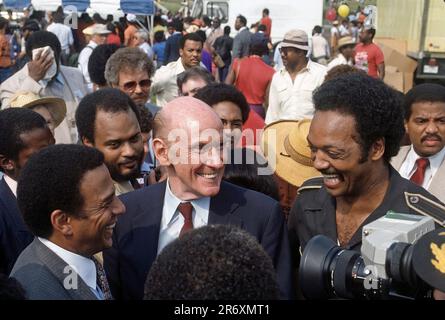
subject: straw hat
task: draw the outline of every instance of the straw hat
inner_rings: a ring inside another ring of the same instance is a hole
[[[43,98],[36,94],[31,92],[18,92],[11,98],[10,105],[12,107],[32,108],[39,105],[45,105],[48,109],[53,117],[55,122],[55,128],[64,120],[67,111],[65,102],[63,99],[56,97],[43,97]]]
[[[338,47],[339,49],[344,46],[349,45],[354,45],[357,43],[355,42],[354,42],[351,36],[344,36],[338,40]]]
[[[294,120],[282,120],[271,123],[265,127],[262,138],[262,149],[265,156],[272,165],[275,157],[275,174],[289,183],[298,187],[306,180],[313,177],[322,176],[317,170],[313,168],[313,162],[311,158],[311,152],[306,138],[308,134],[311,120],[305,119],[300,121]]]
[[[91,36],[97,34],[101,35],[102,34],[108,34],[112,32],[107,29],[106,25],[96,23],[96,24],[90,26],[86,28],[82,31],[83,33],[83,34]]]

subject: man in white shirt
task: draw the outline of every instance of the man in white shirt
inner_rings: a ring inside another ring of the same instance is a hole
[[[26,224],[35,236],[34,241],[21,253],[11,273],[23,287],[31,300],[108,300],[112,298],[103,268],[93,255],[111,246],[113,232],[118,216],[125,212],[125,207],[115,194],[113,185],[109,172],[103,162],[103,155],[98,150],[79,145],[57,145],[41,151],[29,161],[23,171],[18,183],[18,202]]]
[[[17,182],[20,172],[30,156],[49,145],[54,144],[54,139],[43,117],[31,110],[18,108],[10,108],[0,112],[0,169],[5,174],[0,182],[0,273],[9,274],[18,256],[33,239],[32,234],[27,230],[17,204],[16,196],[17,194]]]
[[[150,60],[153,60],[154,53],[152,48],[151,47],[148,42],[149,38],[149,36],[147,32],[143,30],[139,30],[137,31],[136,31],[134,36],[135,42],[138,47],[139,48],[144,51],[144,53],[148,56]]]
[[[94,49],[99,45],[106,43],[107,36],[110,32],[105,25],[99,24],[94,24],[94,25],[83,30],[84,35],[90,35],[91,39],[87,45],[82,50],[79,55],[78,60],[78,69],[81,71],[88,86],[89,92],[93,92],[93,84],[91,81],[88,70],[88,62],[91,54]]]
[[[62,64],[66,65],[68,61],[69,56],[72,51],[74,40],[71,28],[63,23],[64,16],[60,13],[54,12],[52,16],[54,20],[47,28],[47,31],[51,32],[56,35],[60,42],[62,51],[61,52],[61,60]]]
[[[330,56],[330,52],[329,45],[326,39],[323,37],[322,32],[322,27],[318,25],[314,27],[312,34],[312,38],[310,52],[311,58],[312,60],[321,64],[326,65],[328,60]]]
[[[401,176],[414,182],[420,185],[434,195],[443,202],[445,202],[445,130],[445,87],[438,84],[427,83],[416,86],[407,93],[405,97],[405,127],[411,142],[411,146],[402,146],[398,154],[393,158],[391,162],[395,169],[398,170]]]
[[[331,61],[329,62],[327,67],[328,71],[336,66],[340,65],[345,64],[352,66],[353,64],[353,52],[355,47],[355,43],[352,38],[353,37],[347,36],[340,38],[338,42],[338,48],[339,52],[337,56]]]
[[[180,57],[177,61],[171,62],[165,66],[161,67],[155,74],[151,88],[151,94],[156,96],[156,103],[158,106],[162,107],[175,98],[178,97],[179,93],[177,83],[177,76],[187,69],[200,64],[203,45],[203,41],[201,37],[195,33],[191,33],[182,37],[180,41]]]
[[[280,47],[281,56],[285,67],[274,74],[270,87],[269,100],[269,106],[267,111],[265,120],[266,124],[279,120],[288,119],[298,120],[305,118],[312,118],[314,111],[312,100],[312,93],[324,80],[326,73],[326,67],[312,61],[307,58],[307,53],[309,49],[306,31],[294,29],[286,33]]]

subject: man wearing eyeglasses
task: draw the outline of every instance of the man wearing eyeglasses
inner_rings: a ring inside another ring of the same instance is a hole
[[[312,93],[324,80],[326,72],[326,67],[312,61],[307,58],[307,54],[309,49],[307,33],[302,30],[290,30],[285,34],[284,39],[281,43],[280,52],[283,62],[284,67],[277,71],[274,75],[271,82],[269,97],[269,106],[266,115],[265,122],[268,124],[275,121],[287,119],[298,120],[306,118],[312,118],[314,113],[314,107],[312,101]]]
[[[171,62],[165,66],[161,67],[156,73],[155,77],[153,78],[152,95],[156,96],[156,103],[161,107],[168,103],[168,102],[179,96],[177,81],[177,76],[189,68],[200,65],[203,45],[203,40],[197,33],[191,33],[182,37],[180,41],[180,57],[177,61]]]

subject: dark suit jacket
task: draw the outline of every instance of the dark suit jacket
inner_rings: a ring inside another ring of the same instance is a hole
[[[0,179],[0,184],[0,273],[8,274],[12,271],[13,266],[19,255],[33,240],[33,236],[28,229],[24,222],[21,214],[19,210],[16,198],[6,183],[4,179]]]
[[[24,287],[28,299],[33,300],[97,300],[97,298],[81,277],[74,273],[72,269],[66,269],[67,263],[63,260],[47,247],[36,237],[33,242],[21,253],[11,273],[11,277],[16,278],[19,283]],[[76,281],[78,287],[73,287]],[[64,286],[69,284],[70,288]]]
[[[127,209],[126,213],[119,218],[113,234],[113,248],[104,251],[104,264],[113,296],[117,299],[142,299],[146,278],[151,266],[157,255],[158,243],[166,183],[164,182],[120,196]],[[220,191],[210,202],[209,217],[208,224],[228,224],[237,225],[248,232],[256,238],[270,256],[276,269],[278,282],[283,298],[291,298],[292,290],[292,269],[290,257],[290,249],[285,221],[278,202],[262,194],[236,186],[222,181]]]
[[[181,32],[176,34],[174,34],[167,39],[165,47],[164,56],[164,60],[163,64],[166,65],[171,62],[178,60],[180,56],[179,52],[180,46],[179,42],[182,36]]]
[[[250,46],[252,34],[248,29],[244,29],[236,35],[233,41],[233,46],[232,55],[233,59],[237,58],[241,58],[249,55]]]

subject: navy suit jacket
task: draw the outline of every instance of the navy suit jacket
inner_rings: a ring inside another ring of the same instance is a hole
[[[150,268],[157,256],[158,243],[166,183],[162,182],[121,196],[127,210],[125,214],[120,217],[114,230],[113,239],[113,247],[104,251],[104,264],[113,296],[117,299],[143,299],[144,285]],[[208,224],[226,224],[237,225],[255,237],[271,257],[277,273],[277,278],[282,297],[286,299],[291,298],[293,290],[292,269],[289,244],[286,224],[278,202],[260,193],[242,188],[223,181],[219,193],[211,199],[210,203]]]
[[[4,179],[0,179],[0,184],[0,272],[9,275],[19,255],[32,241],[34,237],[28,229],[24,222],[21,214],[19,210],[16,198],[6,183]]]
[[[167,39],[165,47],[164,56],[164,60],[163,64],[166,65],[171,62],[178,60],[180,56],[179,49],[180,51],[180,39],[182,38],[182,34],[180,33],[176,33],[178,34],[174,34]]]

